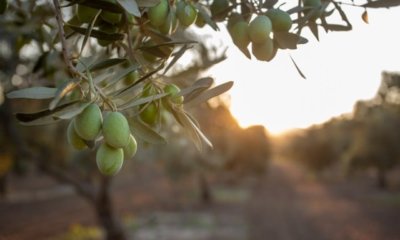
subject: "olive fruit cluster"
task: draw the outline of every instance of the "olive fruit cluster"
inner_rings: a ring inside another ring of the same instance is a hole
[[[166,0],[161,0],[158,4],[154,6],[149,8],[147,14],[149,20],[152,26],[158,29],[161,33],[168,34],[175,32],[179,24],[184,27],[187,27],[191,25],[196,21],[198,13],[192,2],[184,0],[177,1],[176,4],[172,3],[170,5],[170,1]]]
[[[177,85],[173,84],[168,84],[163,88],[163,92],[169,94],[162,100],[162,104],[157,103],[159,102],[154,101],[140,106],[140,116],[141,120],[151,126],[155,125],[159,117],[160,109],[163,105],[167,110],[173,105],[180,106],[183,104],[184,98],[183,96],[178,96],[180,89]],[[157,94],[157,91],[152,84],[146,84],[143,88],[142,98],[147,97]]]
[[[271,33],[276,32],[288,32],[292,25],[292,21],[288,13],[279,9],[269,9],[266,13],[258,15],[248,23],[241,15],[233,13],[230,17],[228,23],[228,30],[234,43],[241,51],[246,52],[250,43],[252,43],[252,53],[258,60],[265,61],[269,61],[273,59],[276,54],[277,49],[271,36]]]
[[[103,119],[102,112],[97,104],[92,103],[86,107],[83,111],[72,120],[69,125],[67,131],[67,139],[71,146],[78,150],[85,149],[90,141],[96,141],[102,133],[104,140],[98,148],[96,154],[96,163],[101,173],[105,175],[115,175],[122,167],[124,159],[130,159],[136,154],[137,148],[137,143],[130,131],[128,121],[122,113],[118,112],[112,112],[105,114],[104,122]]]

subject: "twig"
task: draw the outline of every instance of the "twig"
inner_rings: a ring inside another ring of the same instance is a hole
[[[84,79],[87,80],[86,76],[83,75],[83,74],[76,70],[76,69],[73,65],[70,58],[64,31],[62,14],[60,4],[58,0],[53,0],[54,5],[54,9],[59,30],[59,35],[62,47],[62,51],[64,60],[69,72],[73,75],[71,76],[76,76],[80,79]]]

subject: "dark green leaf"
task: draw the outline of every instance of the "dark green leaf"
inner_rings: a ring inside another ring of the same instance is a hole
[[[16,118],[21,122],[27,124],[31,123],[29,122],[34,122],[42,118],[48,117],[52,118],[52,116],[51,115],[60,111],[78,102],[76,101],[72,101],[74,102],[67,103],[57,107],[56,108],[52,110],[46,109],[38,112],[32,113],[18,113],[16,114]]]
[[[275,33],[274,34],[274,39],[278,44],[280,48],[285,49],[296,49],[298,44],[300,44],[307,43],[307,39],[304,38],[297,34],[292,33],[288,32],[277,32]]]
[[[90,36],[98,39],[103,40],[113,41],[122,40],[124,37],[124,35],[120,33],[109,33],[96,30],[93,29],[91,32]],[[82,34],[82,35],[86,35],[87,31],[87,29],[69,24],[64,25],[70,28],[76,32]]]
[[[48,99],[53,98],[56,94],[57,90],[56,88],[40,87],[34,87],[30,88],[27,88],[13,91],[8,93],[6,96],[11,99],[19,98],[28,99]]]
[[[96,14],[94,18],[93,18],[85,35],[84,40],[83,40],[81,49],[80,54],[81,55],[85,47],[87,42],[90,37],[92,31],[95,23],[96,22],[99,15],[101,14],[102,10],[99,10]]]
[[[326,24],[322,26],[324,27],[324,28],[331,31],[350,31],[352,28],[351,24],[350,26],[334,24]]]
[[[125,58],[111,58],[109,59],[101,60],[96,62],[88,68],[90,69],[88,70],[94,71],[103,69],[107,68],[123,63],[127,61],[127,59]]]
[[[304,75],[294,60],[291,55],[289,55],[291,59],[291,60],[295,67],[298,72],[303,79],[306,79],[305,75]]]
[[[309,23],[308,21],[308,26],[315,37],[319,42],[319,35],[318,26],[315,22],[311,21]]]
[[[83,102],[79,102],[66,108],[52,115],[53,118],[57,120],[58,119],[71,119],[73,118],[83,111],[91,102],[87,102],[81,103]]]
[[[374,1],[370,1],[362,6],[368,8],[388,8],[398,6],[400,5],[400,0],[378,0]]]

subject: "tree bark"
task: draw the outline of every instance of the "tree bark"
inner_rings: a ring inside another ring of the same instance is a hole
[[[201,170],[200,173],[198,175],[199,186],[200,194],[200,199],[202,204],[206,204],[207,205],[211,203],[212,202],[212,198],[209,184],[208,183],[204,173]]]
[[[380,168],[378,168],[377,175],[377,182],[378,188],[382,189],[386,189],[387,185],[386,172],[384,169]]]
[[[101,179],[100,187],[98,195],[96,199],[95,206],[98,219],[100,224],[103,228],[105,232],[105,240],[127,240],[126,234],[121,224],[117,219],[113,210],[112,205],[110,190],[111,177],[102,176]]]

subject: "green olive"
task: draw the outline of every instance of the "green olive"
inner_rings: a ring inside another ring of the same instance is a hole
[[[182,1],[178,3],[177,9],[177,13],[176,13],[179,20],[180,24],[186,27],[190,26],[192,24],[196,21],[197,16],[197,12],[195,7],[191,4],[187,4],[183,1]]]
[[[178,104],[182,104],[184,100],[184,97],[182,96],[176,96],[179,94],[180,90],[180,89],[177,85],[173,84],[169,84],[164,87],[164,92],[169,94],[166,98],[173,103]]]
[[[271,9],[267,11],[266,16],[268,16],[270,19],[272,23],[272,27],[273,31],[278,32],[283,31],[281,32],[285,32],[289,31],[292,25],[292,21],[289,14],[286,12],[282,10],[278,9]]]
[[[129,137],[130,133],[129,125],[127,120],[123,114],[119,112],[112,112],[107,114],[104,120],[103,127],[103,135],[106,143],[111,146],[117,148],[121,148],[127,145],[129,141]]]
[[[98,149],[97,148],[96,157],[96,161],[98,168],[101,173],[105,175],[110,176],[114,175],[119,172],[123,164],[124,157],[124,153],[122,148],[116,148],[112,147],[105,143],[102,143]]]
[[[248,33],[249,25],[246,21],[240,21],[236,23],[235,23],[233,27],[231,29],[230,34],[234,44],[241,49],[246,48],[247,48],[251,41]]]
[[[275,56],[277,51],[277,49],[274,45],[273,40],[269,38],[267,38],[264,42],[260,43],[253,43],[252,46],[252,52],[253,54],[258,60],[263,61],[268,61],[272,60]]]
[[[153,102],[149,103],[151,104],[144,105],[142,109],[141,110],[140,116],[142,120],[146,123],[150,125],[154,125],[155,124],[157,120],[158,110],[157,105]]]
[[[76,133],[74,124],[74,120],[71,120],[69,124],[67,130],[67,140],[69,144],[77,150],[81,150],[87,147],[87,146],[83,139]]]
[[[147,13],[149,19],[151,24],[156,27],[158,27],[162,25],[165,21],[167,17],[169,5],[168,2],[168,0],[161,0],[158,4],[152,7],[150,7]]]
[[[248,31],[249,35],[250,38],[253,43],[262,43],[266,41],[266,39],[268,39],[270,34],[272,30],[272,23],[270,19],[267,16],[263,15],[259,15],[256,17],[250,22]]]
[[[75,120],[75,124],[74,124],[76,132],[82,139],[90,141],[91,140],[95,140],[96,138],[99,134],[101,130],[102,124],[102,114],[100,109],[97,104],[92,103],[83,110],[80,114],[76,116]]]
[[[124,158],[125,160],[130,159],[134,157],[137,151],[137,144],[136,140],[132,134],[131,134],[129,138],[129,141],[127,145],[123,148]]]

